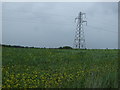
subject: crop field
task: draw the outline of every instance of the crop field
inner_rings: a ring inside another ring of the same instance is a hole
[[[117,77],[118,71],[117,73],[118,65],[118,50],[112,49],[113,50],[105,49],[89,49],[85,50],[65,49],[48,49],[28,48],[21,48],[7,47],[3,47],[2,50],[2,87],[5,88],[56,88],[117,88],[118,86],[118,75]]]

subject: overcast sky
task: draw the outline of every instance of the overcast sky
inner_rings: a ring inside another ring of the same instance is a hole
[[[117,48],[118,46],[118,9],[117,2],[107,2],[109,3],[101,2],[86,2],[84,3],[80,2],[76,3],[70,2],[57,2],[59,3],[48,2],[44,3],[40,2],[35,3],[31,2],[22,2],[24,3],[16,2],[11,2],[9,3],[3,3],[2,8],[2,13],[3,17],[2,18],[2,43],[4,44],[17,45],[27,46],[42,47],[53,48],[63,46],[69,46],[73,47],[74,39],[75,38],[76,24],[74,21],[80,11],[87,14],[86,15],[88,24],[87,26],[84,25],[85,38],[86,42],[87,48]]]

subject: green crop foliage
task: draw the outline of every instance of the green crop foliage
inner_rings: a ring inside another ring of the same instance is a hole
[[[5,88],[117,88],[118,86],[118,76],[117,78],[118,70],[118,50],[112,49],[113,50],[105,49],[102,50],[98,49],[79,50],[71,49],[47,49],[27,48],[19,48],[3,47],[2,50],[2,87]]]

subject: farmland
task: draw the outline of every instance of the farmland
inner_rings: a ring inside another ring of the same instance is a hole
[[[118,86],[117,67],[118,69],[117,61],[118,63],[118,51],[114,49],[108,50],[110,49],[89,49],[85,50],[65,49],[49,49],[29,48],[21,48],[7,47],[3,47],[2,50],[2,87],[5,88],[17,88],[15,87],[24,88],[117,88]]]

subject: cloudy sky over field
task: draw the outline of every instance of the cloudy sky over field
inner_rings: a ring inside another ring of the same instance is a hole
[[[89,2],[83,3],[81,2],[77,3],[67,2],[59,3],[61,2],[56,3],[50,2],[44,3],[40,2],[35,3],[31,2],[27,3],[23,2],[24,3],[15,3],[9,2],[11,3],[3,3],[2,8],[2,16],[3,14],[2,21],[2,43],[4,44],[17,45],[31,46],[40,47],[44,47],[53,48],[63,46],[73,46],[73,42],[75,37],[76,24],[74,21],[80,11],[86,13],[87,18],[85,19],[88,21],[88,25],[84,27],[85,32],[85,36],[87,48],[117,48],[118,46],[118,17],[117,19],[118,13],[118,9],[117,2],[106,3],[94,2]]]

